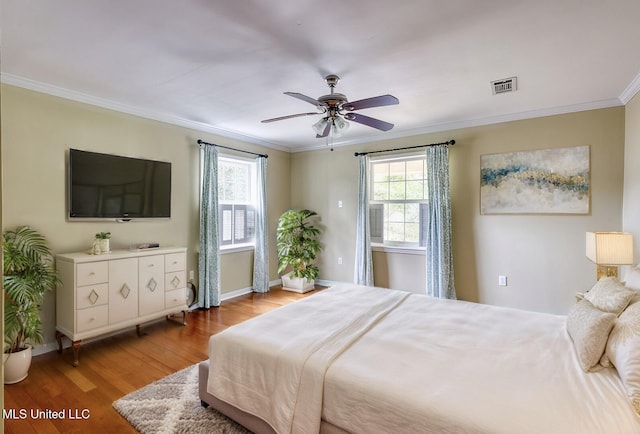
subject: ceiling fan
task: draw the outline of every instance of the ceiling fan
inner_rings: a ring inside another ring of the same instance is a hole
[[[335,87],[339,80],[338,75],[326,75],[325,80],[332,93],[315,99],[299,93],[291,92],[284,92],[285,94],[309,103],[317,107],[321,111],[294,114],[263,120],[262,123],[267,123],[299,117],[314,115],[325,115],[313,125],[317,138],[327,137],[331,133],[338,138],[349,126],[348,120],[384,131],[392,129],[394,124],[357,113],[353,113],[353,111],[369,108],[398,104],[399,100],[391,95],[383,95],[349,102],[344,94],[334,92]]]

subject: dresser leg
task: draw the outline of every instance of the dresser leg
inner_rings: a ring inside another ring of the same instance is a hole
[[[81,343],[81,339],[77,341],[73,341],[72,344],[73,351],[74,355],[74,359],[73,366],[77,367],[79,363],[79,352]]]
[[[136,326],[136,332],[138,337],[141,337],[142,336],[141,329],[140,325],[138,323]]]
[[[187,310],[183,310],[181,311],[182,315],[182,319],[181,324],[184,326],[188,325],[187,324],[186,318],[187,312]],[[169,321],[177,322],[179,323],[181,322],[177,319],[172,316],[174,315],[167,315],[166,318]]]
[[[62,340],[63,334],[60,332],[56,330],[55,335],[58,345],[58,353],[61,354],[62,352],[63,347],[62,346]]]

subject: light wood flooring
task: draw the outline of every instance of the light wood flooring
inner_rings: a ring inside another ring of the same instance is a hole
[[[111,407],[114,401],[131,392],[179,370],[204,360],[208,357],[208,341],[210,336],[228,327],[298,299],[316,293],[320,288],[302,295],[273,287],[270,292],[263,294],[252,293],[222,302],[221,307],[208,310],[197,310],[188,314],[186,327],[171,321],[155,322],[141,327],[142,336],[138,337],[134,327],[118,335],[83,344],[80,350],[79,367],[73,368],[73,352],[69,347],[59,354],[55,351],[34,357],[28,378],[17,384],[4,386],[4,409],[26,410],[28,415],[32,409],[58,411],[65,410],[66,414],[78,415],[77,419],[56,420],[49,418],[33,419],[29,416],[23,420],[4,420],[4,432],[9,433],[130,433],[137,432]],[[82,419],[83,414],[89,417]]]

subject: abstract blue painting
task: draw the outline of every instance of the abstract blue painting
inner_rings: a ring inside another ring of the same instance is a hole
[[[482,214],[588,214],[590,210],[590,146],[581,146],[528,151],[481,155],[481,183],[480,206]]]

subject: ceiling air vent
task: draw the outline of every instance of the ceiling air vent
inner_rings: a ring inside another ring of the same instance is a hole
[[[491,82],[492,90],[494,95],[499,94],[511,92],[515,91],[517,87],[517,77],[510,77],[512,78],[503,79]]]

